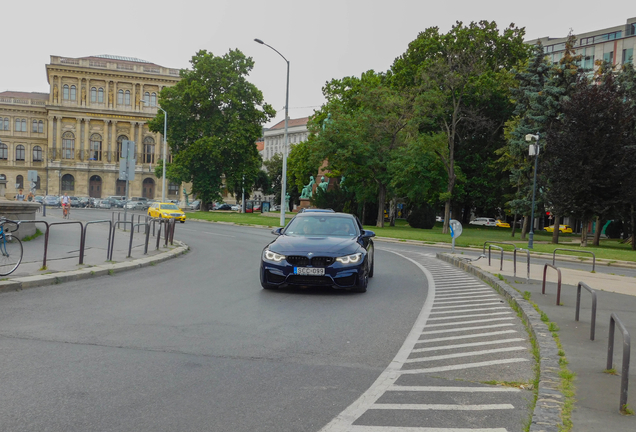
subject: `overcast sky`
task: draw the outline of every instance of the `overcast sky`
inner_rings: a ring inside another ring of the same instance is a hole
[[[564,37],[571,27],[576,34],[625,24],[627,18],[636,16],[636,1],[616,0],[605,3],[582,0],[575,3],[556,0],[545,1],[485,0],[426,1],[422,0],[324,0],[320,1],[286,0],[179,0],[111,0],[107,2],[68,0],[32,0],[27,2],[3,1],[0,10],[0,21],[2,54],[0,58],[0,90],[49,92],[45,71],[51,55],[74,57],[107,54],[140,58],[166,67],[187,68],[192,55],[203,48],[219,56],[236,47],[256,62],[249,79],[263,92],[266,101],[279,111],[277,117],[265,126],[270,126],[284,117],[286,64],[274,51],[253,41],[257,37],[276,48],[291,62],[289,111],[291,118],[307,116],[323,103],[321,88],[329,79],[360,74],[367,70],[386,71],[423,29],[436,26],[446,33],[456,21],[495,20],[500,30],[512,23],[525,28],[527,40],[545,36]]]

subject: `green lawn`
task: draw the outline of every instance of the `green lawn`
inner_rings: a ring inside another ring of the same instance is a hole
[[[582,248],[578,245],[579,235],[575,234],[562,234],[559,239],[560,244],[556,245],[551,244],[552,233],[540,232],[535,233],[533,251],[552,254],[555,248],[566,248],[594,252],[598,258],[636,262],[636,252],[631,250],[631,246],[627,244],[620,244],[618,240],[601,240],[601,246]],[[517,230],[515,237],[511,237],[511,229],[505,228],[468,226],[463,226],[463,233],[456,241],[456,246],[482,248],[485,241],[493,241],[515,243],[517,247],[526,249],[528,241],[520,239],[520,230]],[[371,226],[363,227],[375,232],[377,236],[405,240],[412,240],[430,243],[451,243],[450,234],[442,234],[442,224],[438,222],[432,230],[412,229],[404,220],[397,220],[395,227],[386,226],[382,228]],[[253,214],[243,214],[232,212],[203,212],[199,211],[186,213],[189,219],[198,219],[219,222],[229,222],[239,224],[279,227],[279,218],[263,216],[259,213]],[[556,254],[567,254],[580,256],[591,260],[591,255],[584,253],[574,253],[560,251]],[[512,246],[503,246],[505,250],[513,250]],[[286,218],[286,224],[291,218],[293,214]]]

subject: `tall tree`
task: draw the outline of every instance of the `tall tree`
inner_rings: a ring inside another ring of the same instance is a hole
[[[254,66],[254,61],[238,50],[231,50],[223,56],[216,56],[202,49],[191,60],[192,69],[180,71],[181,80],[174,87],[166,87],[161,91],[159,103],[168,114],[168,126],[167,137],[173,156],[173,168],[170,172],[180,181],[192,183],[192,191],[200,197],[205,209],[212,201],[221,199],[224,178],[228,189],[233,190],[242,185],[245,177],[246,184],[253,184],[261,165],[261,160],[254,143],[262,135],[262,125],[275,114],[273,108],[264,102],[261,91],[247,80],[247,76]],[[162,111],[148,124],[151,131],[163,132],[164,115]]]

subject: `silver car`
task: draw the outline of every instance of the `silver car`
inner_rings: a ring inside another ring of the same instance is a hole
[[[110,209],[111,207],[111,205],[110,200],[106,199],[101,199],[103,200],[99,200],[99,203],[96,203],[96,207],[99,208],[106,209]]]

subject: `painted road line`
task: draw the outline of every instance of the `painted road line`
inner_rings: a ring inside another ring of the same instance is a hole
[[[511,338],[509,339],[498,340],[492,341],[484,341],[473,343],[460,344],[450,345],[446,345],[424,348],[418,348],[413,350],[412,353],[421,352],[433,352],[443,350],[455,349],[462,348],[473,347],[487,345],[492,345],[524,341],[526,339],[520,338]]]
[[[508,320],[516,318],[513,316],[508,317],[493,318],[477,320],[463,321],[455,321],[446,323],[430,324],[427,325],[426,328],[435,327],[440,327],[452,325],[461,325],[479,323],[498,321]]]
[[[342,429],[343,432],[509,432],[504,428],[448,428],[426,427],[406,427],[384,426],[351,425],[345,429]]]
[[[495,336],[497,335],[513,333],[517,333],[517,330],[507,330],[503,331],[499,331],[483,333],[468,335],[455,336],[430,339],[426,339],[420,340],[416,343],[426,343],[447,341],[454,340],[474,338]]]
[[[495,295],[497,294],[491,293],[493,294],[474,293],[476,294],[463,294],[444,296],[436,296],[436,300],[452,300],[467,299],[471,299],[496,296]]]
[[[452,310],[448,311],[432,312],[431,315],[436,314],[444,314],[457,313],[476,312],[494,310],[499,310],[504,309],[508,310],[511,308],[504,306],[496,306],[498,307],[480,308],[474,309]],[[465,307],[469,307],[468,305]],[[437,319],[439,318],[434,318]]]
[[[490,301],[487,303],[481,303],[469,305],[469,304],[464,305],[448,306],[437,306],[436,305],[435,310],[444,309],[454,309],[464,307],[471,307],[484,306],[499,305],[503,304],[503,300],[493,302],[493,301],[488,300],[484,299],[483,301]],[[438,313],[436,312],[431,312],[434,313]]]
[[[497,365],[514,363],[525,362],[530,360],[523,358],[513,358],[511,359],[506,359],[464,364],[451,365],[439,367],[424,368],[418,369],[408,369],[400,371],[403,374],[418,374],[422,373],[443,372],[448,371],[482,367]]]
[[[434,410],[457,411],[476,411],[493,410],[514,409],[514,406],[510,404],[495,404],[473,405],[445,404],[374,404],[369,409],[396,410]]]
[[[486,285],[482,283],[464,282],[454,282],[450,283],[442,283],[440,287],[437,289],[442,290],[456,289],[467,288],[482,287],[486,286]]]
[[[466,303],[478,301],[483,301],[490,300],[491,297],[499,297],[499,295],[497,294],[487,294],[489,295],[470,296],[466,298],[470,298],[473,300],[462,300],[444,301],[440,301],[442,302],[435,301],[435,304],[445,304]]]
[[[475,293],[492,292],[492,289],[488,288],[481,288],[479,289],[465,289],[450,291],[443,291],[443,292],[438,290],[438,293],[436,297],[446,297],[459,295],[466,294]]]
[[[447,317],[429,318],[429,321],[436,321],[440,320],[457,319],[465,318],[480,317],[495,316],[508,315],[512,313],[510,312],[496,312],[492,313],[477,314],[465,315],[459,315]]]
[[[500,386],[484,387],[463,387],[441,386],[408,386],[394,385],[386,390],[388,391],[397,391],[428,392],[454,392],[475,393],[484,392],[488,393],[491,392],[495,393],[502,392],[520,392],[521,390],[517,388]]]
[[[526,347],[508,347],[504,348],[500,348],[488,350],[484,350],[467,352],[444,355],[424,357],[410,359],[406,360],[406,363],[412,363],[432,361],[450,359],[454,358],[469,357],[480,355],[486,355],[507,352],[526,350]]]
[[[515,323],[507,323],[503,324],[499,324],[487,326],[478,326],[458,328],[441,330],[424,331],[420,334],[432,334],[447,333],[465,331],[470,331],[482,329],[495,328],[513,326]]]

